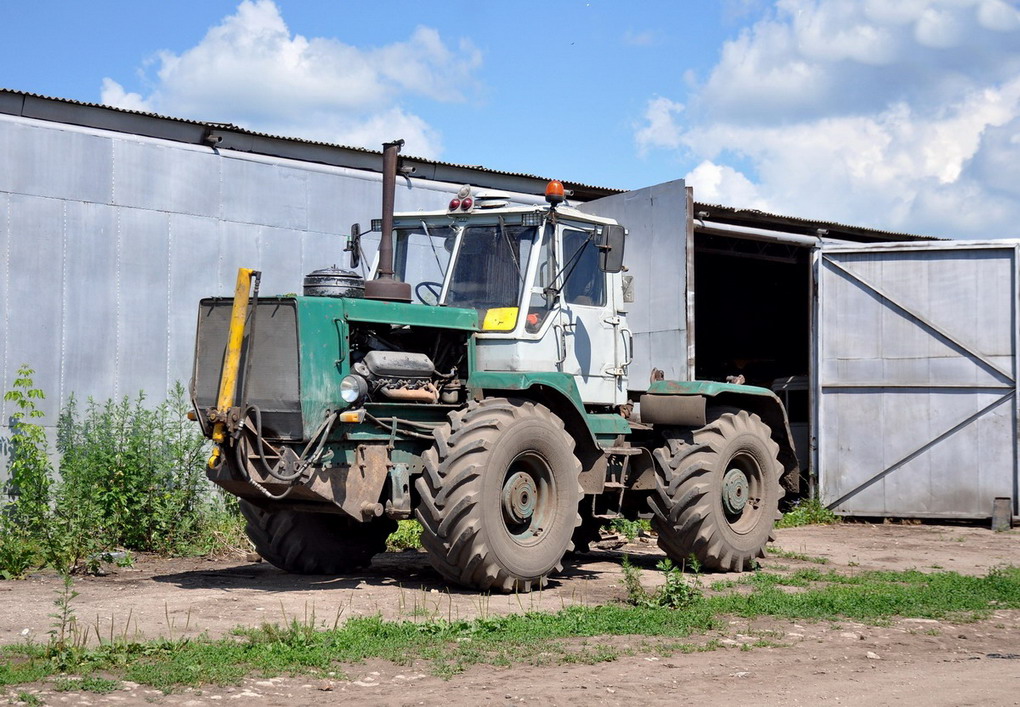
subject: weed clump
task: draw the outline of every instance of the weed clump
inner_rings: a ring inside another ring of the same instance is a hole
[[[819,499],[815,498],[800,499],[776,524],[776,528],[790,528],[811,525],[830,525],[839,523],[841,519],[834,513],[823,505]]]
[[[7,502],[0,501],[0,578],[17,578],[33,567],[48,565],[65,574],[96,572],[104,561],[112,560],[115,548],[175,555],[208,552],[239,543],[242,525],[235,500],[211,492],[204,482],[205,439],[186,415],[190,408],[182,385],[177,382],[166,401],[155,407],[146,407],[143,392],[133,400],[98,402],[90,399],[82,411],[73,396],[60,412],[57,427],[58,476],[54,471],[46,432],[39,421],[43,416],[36,403],[46,397],[34,384],[32,368],[22,365],[12,387],[3,398],[14,403]]]
[[[631,563],[628,556],[624,556],[622,567],[628,604],[648,608],[661,608],[682,610],[692,608],[704,599],[700,576],[700,567],[695,559],[690,560],[694,578],[691,583],[686,580],[683,567],[678,567],[668,558],[657,563],[655,567],[664,574],[665,582],[650,594],[642,585],[640,579],[640,570]]]
[[[643,533],[646,533],[651,530],[651,522],[645,519],[632,520],[620,517],[621,518],[614,518],[610,523],[611,530],[623,536],[631,543]]]
[[[398,522],[398,528],[387,538],[386,547],[386,552],[400,552],[406,550],[417,550],[422,548],[421,539],[422,529],[420,524],[414,520],[402,520]]]

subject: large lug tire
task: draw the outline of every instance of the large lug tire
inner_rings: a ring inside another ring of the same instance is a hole
[[[545,585],[548,576],[562,569],[562,556],[572,548],[571,536],[580,519],[578,508],[582,493],[579,483],[580,464],[573,453],[574,443],[559,419],[543,406],[528,401],[496,398],[470,404],[467,408],[450,414],[450,423],[436,430],[434,447],[423,454],[424,472],[415,484],[421,501],[415,513],[423,528],[422,542],[435,569],[446,579],[465,586],[486,590],[527,592]]]
[[[241,499],[240,509],[246,520],[246,533],[260,555],[273,565],[288,572],[300,574],[340,574],[368,565],[374,555],[385,551],[387,537],[396,529],[398,523],[388,518],[379,518],[362,524],[337,514],[298,512],[290,510],[265,511]]]
[[[658,545],[674,561],[682,562],[693,556],[706,570],[742,571],[755,565],[756,558],[765,557],[765,545],[773,538],[774,523],[782,516],[777,507],[784,492],[779,483],[782,467],[778,460],[779,447],[771,438],[770,430],[757,415],[740,411],[723,414],[706,426],[686,435],[666,433],[667,444],[653,452],[657,462],[657,488],[649,500],[654,514],[652,524],[658,535]]]

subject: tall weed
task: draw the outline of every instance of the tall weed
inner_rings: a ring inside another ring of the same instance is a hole
[[[34,386],[33,376],[34,370],[23,364],[19,369],[12,388],[4,394],[4,400],[13,403],[14,411],[10,417],[11,438],[10,442],[8,495],[14,499],[9,511],[17,523],[30,531],[36,530],[43,524],[46,514],[52,480],[52,473],[45,430],[37,421],[44,417],[44,413],[37,408],[36,401],[45,399],[44,391]]]
[[[145,407],[145,395],[102,403],[90,399],[81,412],[73,396],[60,414],[57,448],[61,455],[62,488],[57,503],[73,503],[76,498],[90,496],[91,512],[109,543],[133,549],[150,549],[160,552],[177,552],[197,533],[205,501],[202,460],[205,440],[186,416],[188,409],[183,388],[179,383],[171,390],[169,400],[154,408]]]
[[[50,494],[53,482],[45,430],[39,422],[44,415],[35,402],[45,398],[43,391],[35,387],[33,379],[34,370],[23,364],[19,369],[11,389],[4,394],[4,400],[13,403],[14,410],[10,416],[10,432],[8,469],[9,479],[0,497],[0,576],[6,579],[18,577],[40,562],[41,548],[40,538],[48,528],[50,505]]]
[[[692,556],[690,567],[694,579],[690,583],[685,579],[683,566],[677,566],[668,558],[658,562],[655,567],[664,574],[664,583],[650,594],[642,585],[640,569],[632,564],[628,556],[624,555],[622,567],[625,588],[627,593],[627,603],[636,606],[650,608],[688,609],[697,605],[703,600],[703,591],[700,576],[700,564]]]
[[[56,506],[74,504],[76,499],[88,497],[89,505],[81,512],[82,520],[87,520],[105,537],[107,545],[170,554],[187,553],[194,548],[208,525],[222,524],[222,514],[232,514],[224,498],[211,491],[203,476],[207,442],[194,424],[186,418],[189,407],[183,386],[177,382],[166,401],[153,408],[145,407],[145,395],[102,403],[90,399],[82,412],[73,397],[62,411],[58,431],[62,483]]]

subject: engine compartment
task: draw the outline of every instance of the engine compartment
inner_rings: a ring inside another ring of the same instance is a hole
[[[463,377],[467,372],[468,337],[466,332],[417,326],[352,323],[349,337],[351,373],[365,381],[364,398],[367,402],[443,403],[454,404],[462,402],[465,388]]]

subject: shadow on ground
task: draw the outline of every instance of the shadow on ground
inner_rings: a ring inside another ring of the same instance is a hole
[[[328,590],[368,590],[379,587],[394,586],[426,591],[435,590],[456,595],[476,595],[483,592],[456,586],[443,579],[431,566],[425,552],[411,551],[375,555],[369,567],[339,575],[304,575],[288,573],[266,562],[250,563],[212,569],[197,569],[152,576],[152,581],[173,585],[184,590],[223,589],[255,589],[268,592],[282,592]],[[618,574],[625,555],[633,565],[641,569],[653,569],[662,558],[662,554],[628,553],[616,550],[594,550],[587,553],[570,553],[564,559],[563,570],[550,578],[543,591],[555,591],[572,582],[601,579],[608,574]]]

